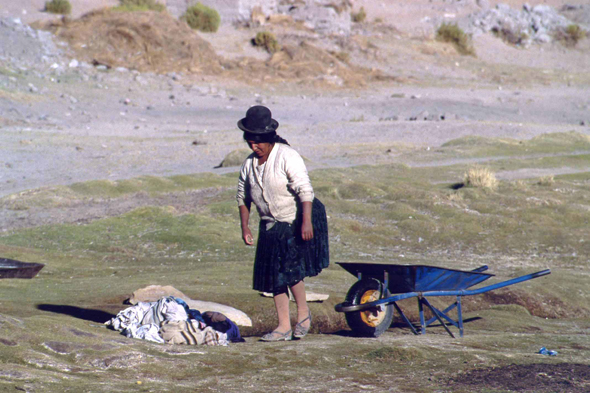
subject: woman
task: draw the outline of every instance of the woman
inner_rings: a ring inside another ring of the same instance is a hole
[[[253,201],[261,219],[253,275],[253,290],[272,293],[278,317],[278,327],[262,337],[261,341],[274,341],[289,340],[293,337],[302,338],[308,333],[311,325],[311,314],[306,301],[304,278],[316,275],[329,264],[327,222],[324,206],[316,199],[302,157],[277,134],[278,122],[272,118],[271,111],[263,106],[254,106],[247,111],[246,116],[238,122],[238,126],[244,133],[243,137],[253,152],[242,165],[238,183],[237,198],[241,220],[242,238],[246,245],[253,245],[254,241],[249,227],[250,207]],[[298,322],[292,331],[289,313],[289,302],[288,287],[296,301]]]

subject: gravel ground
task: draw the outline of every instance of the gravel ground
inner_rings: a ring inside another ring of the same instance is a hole
[[[2,150],[0,162],[0,196],[51,185],[63,185],[95,179],[122,179],[145,175],[165,176],[201,172],[226,173],[238,168],[216,168],[229,152],[245,147],[235,125],[250,105],[261,103],[270,107],[280,124],[280,133],[309,160],[310,169],[398,161],[398,154],[383,155],[388,147],[402,145],[410,149],[427,149],[466,135],[527,139],[546,132],[576,131],[590,135],[590,100],[588,96],[590,53],[586,46],[569,50],[556,45],[538,46],[525,50],[512,48],[491,37],[477,40],[478,58],[463,58],[424,38],[411,38],[402,31],[402,43],[392,43],[387,36],[375,36],[380,53],[365,65],[379,67],[388,72],[400,70],[411,77],[405,81],[373,83],[361,89],[313,87],[293,83],[258,86],[217,76],[172,74],[158,75],[126,70],[103,71],[66,56],[67,50],[63,43],[51,41],[50,33],[35,31],[22,23],[38,14],[39,2],[27,1],[2,9],[5,15],[0,24],[0,36],[11,37],[0,45],[0,119]],[[243,31],[226,27],[211,41],[215,48],[227,48],[232,40],[244,38]],[[428,9],[427,2],[416,2],[411,8],[421,6],[424,13],[440,12],[441,3]],[[399,25],[410,33],[423,22],[414,18]],[[396,1],[387,12],[404,9]],[[376,146],[376,151],[366,152],[367,143]],[[357,5],[365,5],[373,13],[371,4],[360,1]],[[85,8],[102,3],[86,1]],[[352,60],[362,57],[352,50]],[[415,46],[408,50],[405,39]]]

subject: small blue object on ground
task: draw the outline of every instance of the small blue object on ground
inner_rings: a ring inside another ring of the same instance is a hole
[[[555,356],[559,353],[557,351],[549,350],[544,347],[542,347],[539,351],[538,353],[544,355]]]

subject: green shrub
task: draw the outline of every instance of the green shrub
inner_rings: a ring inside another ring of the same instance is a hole
[[[160,3],[155,0],[120,0],[120,6],[114,8],[115,11],[129,12],[138,11],[148,11],[148,10],[161,12],[166,10],[166,6]]]
[[[45,11],[48,12],[56,14],[63,14],[63,15],[72,13],[71,12],[71,5],[69,1],[67,0],[52,0],[45,3]]]
[[[195,6],[189,7],[181,18],[183,20],[193,29],[205,32],[215,32],[218,30],[220,23],[220,16],[217,11],[198,2]]]
[[[472,45],[470,37],[466,34],[463,31],[457,24],[448,24],[444,23],[438,28],[436,37],[439,41],[452,43],[456,48],[459,53],[465,55],[475,55],[475,51]]]
[[[253,41],[255,46],[263,47],[266,51],[272,54],[281,50],[281,47],[276,38],[274,34],[269,32],[263,31],[265,32],[259,32],[256,36]]]
[[[367,15],[364,9],[364,7],[361,7],[359,11],[356,13],[352,13],[351,15],[352,21],[356,23],[360,23],[366,20]]]

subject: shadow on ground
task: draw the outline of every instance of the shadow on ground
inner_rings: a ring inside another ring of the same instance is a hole
[[[98,323],[103,323],[116,316],[114,314],[100,310],[92,309],[87,309],[75,306],[66,305],[44,304],[37,304],[37,309],[50,312],[68,315],[76,318]]]

